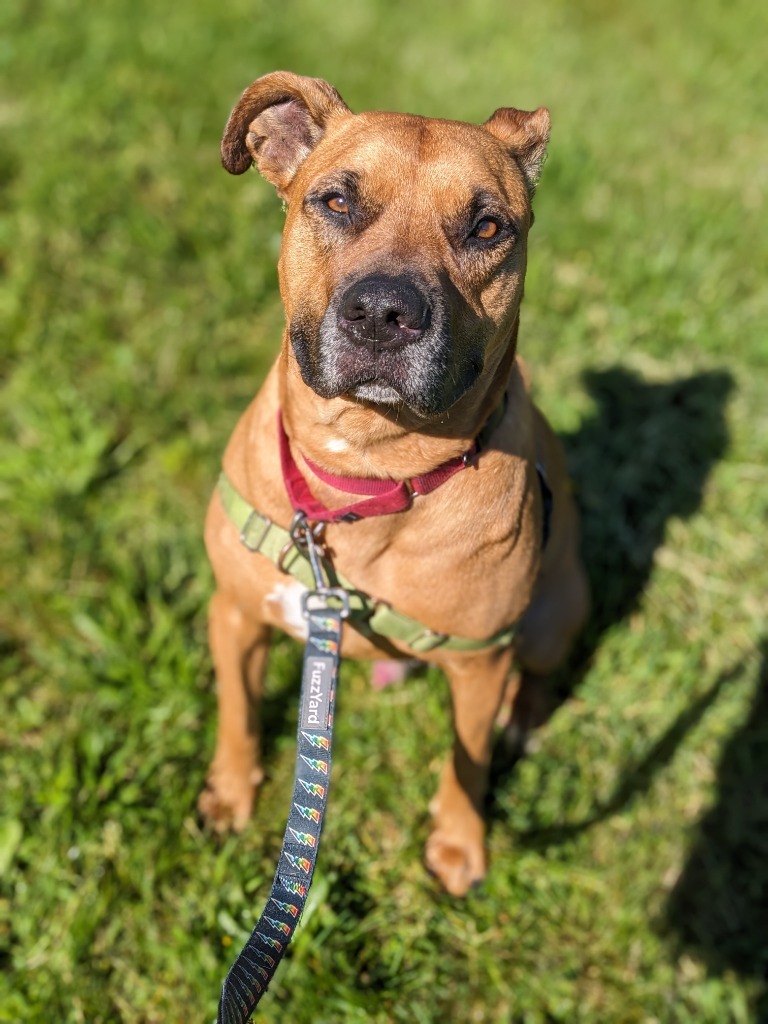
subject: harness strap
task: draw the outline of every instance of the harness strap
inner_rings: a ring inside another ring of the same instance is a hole
[[[342,588],[348,592],[350,611],[349,623],[365,637],[378,636],[403,643],[417,654],[426,653],[438,647],[448,650],[471,651],[509,645],[517,631],[514,625],[498,632],[489,638],[481,640],[435,632],[411,617],[358,590],[326,561],[324,566],[332,586]],[[262,554],[281,569],[310,589],[313,585],[313,576],[307,556],[296,547],[288,530],[278,525],[252,507],[239,493],[223,471],[217,484],[225,512],[240,534],[241,541],[248,550]]]

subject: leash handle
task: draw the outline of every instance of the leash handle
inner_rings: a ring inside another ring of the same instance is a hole
[[[217,1018],[218,1024],[247,1024],[273,977],[301,918],[313,876],[328,796],[331,766],[333,717],[340,662],[341,625],[348,612],[346,593],[326,588],[321,578],[322,587],[306,595],[305,608],[309,631],[303,662],[294,790],[278,865],[267,903],[250,937],[230,969],[223,983]],[[305,534],[311,550],[315,542],[308,530]]]

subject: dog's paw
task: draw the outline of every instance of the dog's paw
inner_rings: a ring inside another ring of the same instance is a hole
[[[226,773],[213,768],[198,799],[198,810],[207,824],[217,832],[240,831],[245,827],[250,817],[257,789],[263,779],[263,772],[259,769],[253,769],[249,775]]]
[[[459,839],[438,828],[432,832],[427,842],[425,853],[425,863],[428,870],[438,878],[448,893],[454,896],[464,896],[470,888],[482,881],[486,872],[486,858],[483,840]]]

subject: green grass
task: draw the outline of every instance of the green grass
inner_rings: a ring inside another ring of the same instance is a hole
[[[263,1007],[263,1021],[545,1024],[552,1022],[743,1022],[768,1020],[768,789],[765,524],[768,511],[768,345],[764,5],[544,0],[532,5],[288,0],[284,3],[7,0],[0,12],[0,502],[0,646],[3,704],[0,714],[0,1021],[147,1024],[214,1020],[220,980],[262,906],[279,847],[292,774],[299,648],[283,639],[273,651],[266,702],[268,779],[251,828],[223,841],[201,831],[194,808],[213,746],[215,701],[204,625],[211,580],[200,542],[204,509],[228,434],[275,354],[282,328],[275,269],[282,213],[271,189],[254,176],[234,180],[218,168],[218,137],[238,92],[258,74],[281,67],[328,78],[354,108],[380,107],[483,120],[499,105],[551,106],[554,138],[539,192],[521,340],[542,406],[565,439],[585,514],[584,545],[596,596],[595,615],[569,673],[559,680],[562,702],[522,763],[499,767],[491,808],[489,879],[463,903],[443,896],[420,865],[430,795],[451,734],[444,683],[431,674],[379,695],[356,664],[344,666],[332,802],[311,907]]]

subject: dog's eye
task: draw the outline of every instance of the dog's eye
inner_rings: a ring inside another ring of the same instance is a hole
[[[493,238],[498,234],[500,227],[497,221],[489,218],[486,218],[479,221],[475,226],[472,233],[474,237],[484,240],[489,240]]]
[[[350,211],[349,205],[344,196],[340,194],[335,194],[326,199],[326,204],[329,209],[335,213],[342,214],[348,214]]]

